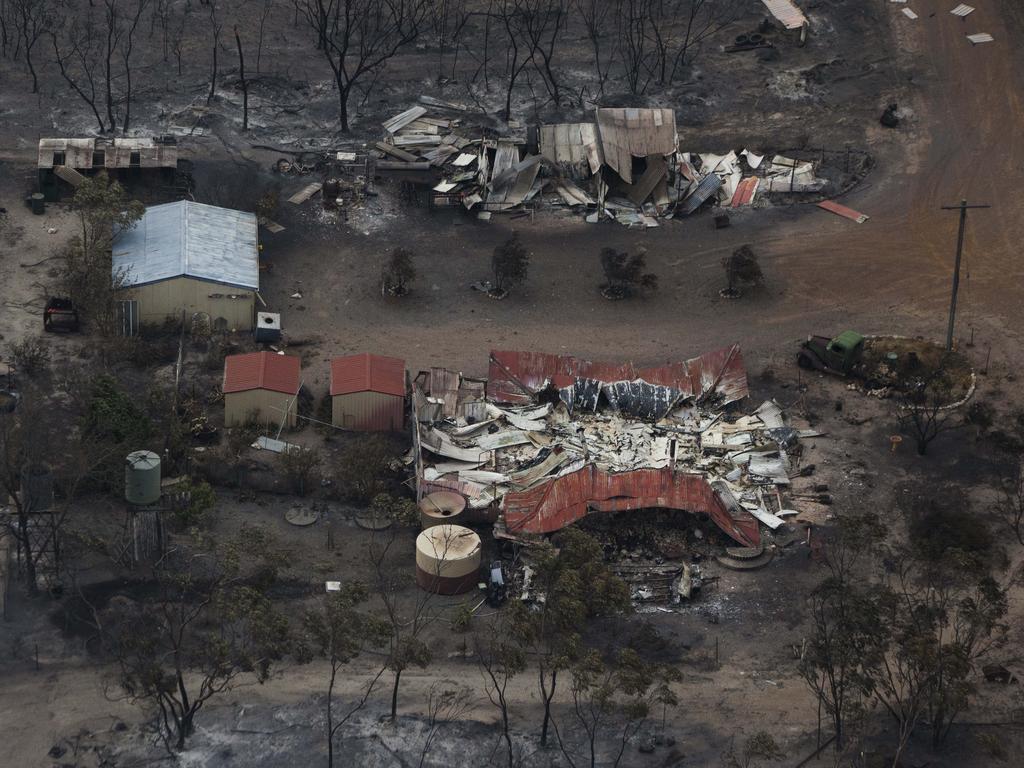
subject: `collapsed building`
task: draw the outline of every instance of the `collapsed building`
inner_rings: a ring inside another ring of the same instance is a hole
[[[734,345],[686,361],[648,368],[583,360],[573,357],[521,351],[491,351],[487,381],[439,368],[417,374],[412,384],[413,430],[417,499],[439,490],[461,494],[478,520],[493,522],[495,537],[518,540],[555,532],[593,513],[663,508],[707,515],[724,534],[743,547],[761,547],[761,525],[777,528],[786,514],[781,491],[789,484],[789,452],[798,447],[800,433],[784,424],[780,407],[770,400],[748,415],[730,408],[750,394],[740,347]]]
[[[384,122],[385,136],[373,145],[378,170],[424,173],[430,177],[432,206],[463,207],[486,219],[494,213],[514,211],[529,203],[543,203],[582,211],[590,223],[611,219],[629,227],[658,227],[658,219],[691,215],[706,205],[739,208],[753,205],[758,195],[826,193],[830,183],[817,175],[818,162],[777,155],[769,157],[746,150],[721,154],[681,150],[674,110],[661,108],[595,108],[592,122],[544,124],[526,129],[514,123],[505,136],[486,126],[466,125],[468,107],[421,96],[421,103]],[[456,112],[459,116],[438,118],[435,114]]]
[[[46,201],[57,201],[61,196],[72,193],[88,176],[104,171],[110,177],[122,180],[148,178],[165,187],[176,189],[187,185],[190,168],[189,162],[180,158],[177,140],[174,136],[154,137],[90,138],[40,138],[38,145],[37,167],[39,188]]]

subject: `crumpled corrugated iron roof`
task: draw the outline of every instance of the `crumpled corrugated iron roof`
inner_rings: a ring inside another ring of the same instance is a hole
[[[549,386],[561,389],[591,380],[607,383],[640,381],[676,389],[684,396],[695,396],[699,399],[718,398],[724,404],[742,399],[749,394],[745,369],[739,344],[729,346],[689,360],[655,367],[639,368],[628,362],[620,364],[590,361],[568,356],[522,351],[491,351],[487,389],[487,397],[497,402],[514,403],[531,403],[538,393]]]
[[[592,511],[613,512],[651,508],[675,509],[707,514],[723,532],[742,545],[755,547],[760,545],[760,532],[756,518],[741,508],[729,509],[702,474],[675,472],[672,468],[644,469],[621,473],[607,473],[590,464],[576,471],[537,485],[524,491],[509,492],[504,495],[501,506],[505,529],[512,536],[519,534],[545,534],[560,530],[584,517]]]
[[[225,394],[256,389],[262,389],[294,395],[300,387],[300,372],[301,360],[297,357],[263,351],[252,353],[226,356],[222,390]]]
[[[600,140],[606,164],[619,174],[626,183],[632,184],[632,157],[646,157],[650,155],[667,156],[676,152],[678,142],[674,110],[653,108],[598,108],[596,111]]]

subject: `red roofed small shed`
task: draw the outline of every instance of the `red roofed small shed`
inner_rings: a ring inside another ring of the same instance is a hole
[[[294,427],[296,423],[296,395],[301,385],[300,376],[300,359],[294,356],[280,355],[263,351],[253,353],[227,356],[225,360],[223,386],[225,409],[225,426],[229,427],[243,424],[253,415],[262,423],[280,424],[283,418],[287,426]]]
[[[364,353],[333,359],[331,365],[332,424],[343,428],[358,431],[401,431],[404,425],[405,399],[407,388],[405,364],[402,359]]]

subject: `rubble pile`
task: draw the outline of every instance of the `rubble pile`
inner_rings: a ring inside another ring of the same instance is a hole
[[[512,122],[512,135],[498,135],[491,127],[463,125],[468,106],[422,96],[419,104],[383,122],[384,137],[373,145],[378,170],[432,172],[431,204],[436,207],[463,207],[486,219],[496,212],[514,212],[529,203],[534,207],[565,208],[583,214],[590,223],[611,219],[629,227],[658,227],[658,220],[691,215],[708,204],[733,209],[750,206],[770,193],[823,193],[830,183],[816,175],[816,163],[777,155],[770,158],[746,150],[724,154],[680,152],[673,110],[596,108],[594,122],[538,125],[537,130],[517,132],[520,126]],[[437,116],[455,112],[462,117]]]

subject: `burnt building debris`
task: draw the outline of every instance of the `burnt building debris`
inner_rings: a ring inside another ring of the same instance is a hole
[[[192,185],[190,161],[180,157],[177,139],[173,136],[133,138],[43,138],[39,140],[37,162],[39,188],[47,201],[55,201],[73,192],[86,177],[102,172],[123,182],[143,181],[184,197]]]
[[[614,220],[626,226],[657,227],[659,219],[691,215],[706,205],[734,208],[749,207],[769,195],[820,195],[833,191],[834,184],[817,173],[826,158],[806,159],[779,154],[766,157],[745,149],[722,154],[682,151],[673,110],[658,108],[596,108],[591,122],[544,124],[525,130],[513,123],[504,135],[481,119],[475,122],[465,107],[422,97],[421,103],[383,122],[384,136],[372,146],[377,171],[397,171],[429,189],[429,200],[433,207],[462,207],[485,219],[494,213],[522,211],[523,207],[567,208],[585,215],[588,221]]]
[[[573,357],[521,351],[491,351],[488,380],[484,381],[437,368],[422,372],[412,382],[414,457],[418,498],[437,491],[457,492],[467,500],[467,516],[493,523],[497,538],[523,540],[560,530],[593,514],[656,509],[682,510],[706,515],[729,539],[745,548],[762,548],[762,528],[773,530],[782,524],[783,496],[792,469],[791,458],[799,453],[801,433],[785,425],[781,409],[771,400],[746,415],[734,406],[749,394],[741,350],[735,345],[684,361],[646,368],[627,363],[594,362]]]

